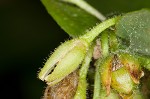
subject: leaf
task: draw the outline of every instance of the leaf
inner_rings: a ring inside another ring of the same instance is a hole
[[[150,55],[150,45],[149,47],[150,41],[150,10],[146,9],[144,9],[137,11],[128,13],[123,16],[122,17],[118,22],[116,25],[116,32],[117,36],[122,37],[120,38],[124,39],[129,42],[129,47],[128,45],[129,50],[135,52],[145,55]]]
[[[83,34],[84,34],[87,29],[92,27],[96,25],[97,22],[99,22],[98,19],[81,9],[77,7],[74,5],[60,1],[61,0],[42,0],[43,5],[45,6],[48,12],[61,27],[61,28],[71,36],[73,37],[77,37]]]

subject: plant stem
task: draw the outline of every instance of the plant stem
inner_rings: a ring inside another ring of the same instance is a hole
[[[86,95],[87,81],[86,80],[87,74],[90,64],[92,56],[94,45],[95,44],[93,44],[88,51],[86,56],[82,64],[81,68],[79,72],[79,80],[77,89],[74,99],[86,99]]]
[[[97,18],[102,21],[106,20],[106,17],[97,10],[90,5],[86,2],[83,0],[61,0],[63,1],[71,3],[76,5],[82,9],[89,13]]]
[[[101,59],[100,57],[99,61],[98,59],[96,65],[96,70],[94,82],[94,92],[93,99],[100,99],[100,94],[101,84],[100,77],[99,68],[100,64],[99,66]]]
[[[80,37],[81,39],[85,39],[88,43],[91,43],[95,38],[96,37],[103,31],[111,26],[115,25],[116,21],[117,21],[118,17],[114,17],[114,18],[109,19],[101,23],[94,27],[92,28],[94,29],[89,30],[87,33]]]
[[[117,51],[118,49],[119,44],[115,33],[113,32],[115,31],[110,31],[109,34],[109,40],[110,52],[113,53]]]
[[[103,58],[104,57],[108,56],[109,52],[109,47],[108,43],[109,45],[108,36],[108,31],[104,31],[101,35],[101,39],[100,37],[101,42],[102,54]]]

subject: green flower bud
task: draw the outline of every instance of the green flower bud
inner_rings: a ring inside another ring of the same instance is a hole
[[[134,83],[139,84],[139,82],[140,78],[144,76],[144,73],[141,69],[141,67],[138,61],[138,58],[136,58],[133,56],[126,53],[127,54],[121,54],[119,55],[119,59],[126,68],[128,71],[130,75],[130,76],[134,82]]]
[[[140,79],[144,74],[137,59],[131,55],[127,54],[121,54],[119,55],[110,55],[104,59],[103,60],[100,66],[100,70],[102,86],[106,89],[107,95],[108,96],[110,92],[110,87],[111,87],[116,90],[121,94],[128,94],[128,95],[132,93],[134,88],[136,84],[139,84],[139,81]]]
[[[42,80],[45,80],[48,84],[49,85],[53,85],[59,82],[60,81],[69,74],[78,68],[78,67],[81,63],[85,56],[86,52],[88,49],[89,44],[83,40],[79,39],[74,39],[69,41],[68,41],[58,47],[56,50],[50,57],[47,61],[39,74],[39,78]]]
[[[111,87],[119,92],[119,93],[130,94],[132,91],[134,84],[128,72],[125,68],[126,67],[123,67],[117,70],[112,72],[112,77],[111,75],[112,78],[111,83]]]

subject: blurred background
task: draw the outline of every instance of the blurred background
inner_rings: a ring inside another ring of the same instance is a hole
[[[37,78],[37,73],[41,66],[42,67],[45,60],[49,55],[60,43],[68,39],[69,37],[57,24],[47,12],[42,4],[39,0],[0,0],[0,90],[1,90],[0,94],[2,98],[0,99],[7,99],[11,98],[18,99],[39,99],[42,97],[46,84]],[[111,16],[115,14],[119,14],[131,11],[138,10],[142,8],[150,8],[150,0],[108,0],[87,0],[90,4],[94,6],[106,16]]]

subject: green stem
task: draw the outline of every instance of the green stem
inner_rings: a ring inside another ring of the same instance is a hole
[[[108,37],[108,31],[106,31],[102,33],[101,36],[100,40],[102,53],[101,52],[102,56],[103,57],[101,57],[97,60],[95,65],[96,67],[95,79],[94,84],[94,92],[93,99],[100,99],[101,93],[100,94],[101,89],[101,85],[100,72],[100,65],[102,61],[102,58],[106,58],[109,54],[109,46],[108,42],[109,44]]]
[[[86,2],[83,0],[61,0],[63,1],[71,3],[76,5],[82,9],[89,13],[97,18],[102,21],[106,20],[106,17],[97,10],[90,5]]]
[[[90,64],[92,56],[94,45],[94,43],[92,47],[91,45],[91,47],[88,51],[86,56],[83,62],[79,72],[79,80],[77,89],[74,99],[86,99],[86,92],[87,84],[86,80],[87,74]]]
[[[113,52],[117,51],[119,44],[115,33],[113,32],[115,31],[110,31],[109,36],[109,41],[110,51]]]
[[[103,31],[111,26],[115,25],[116,21],[117,21],[118,17],[114,17],[114,18],[109,19],[101,23],[94,27],[92,27],[94,28],[89,31],[84,35],[79,38],[84,39],[88,42],[91,43],[95,38],[96,37]]]
[[[101,59],[99,59],[98,61],[97,59],[96,68],[95,78],[94,81],[95,79],[94,84],[94,92],[93,99],[100,99],[100,92],[101,86],[100,77],[99,68],[100,64],[99,66]]]
[[[101,43],[102,53],[103,58],[104,57],[108,56],[109,52],[109,46],[108,42],[109,44],[108,39],[108,31],[106,31],[102,33],[101,36],[100,41],[101,39]]]

